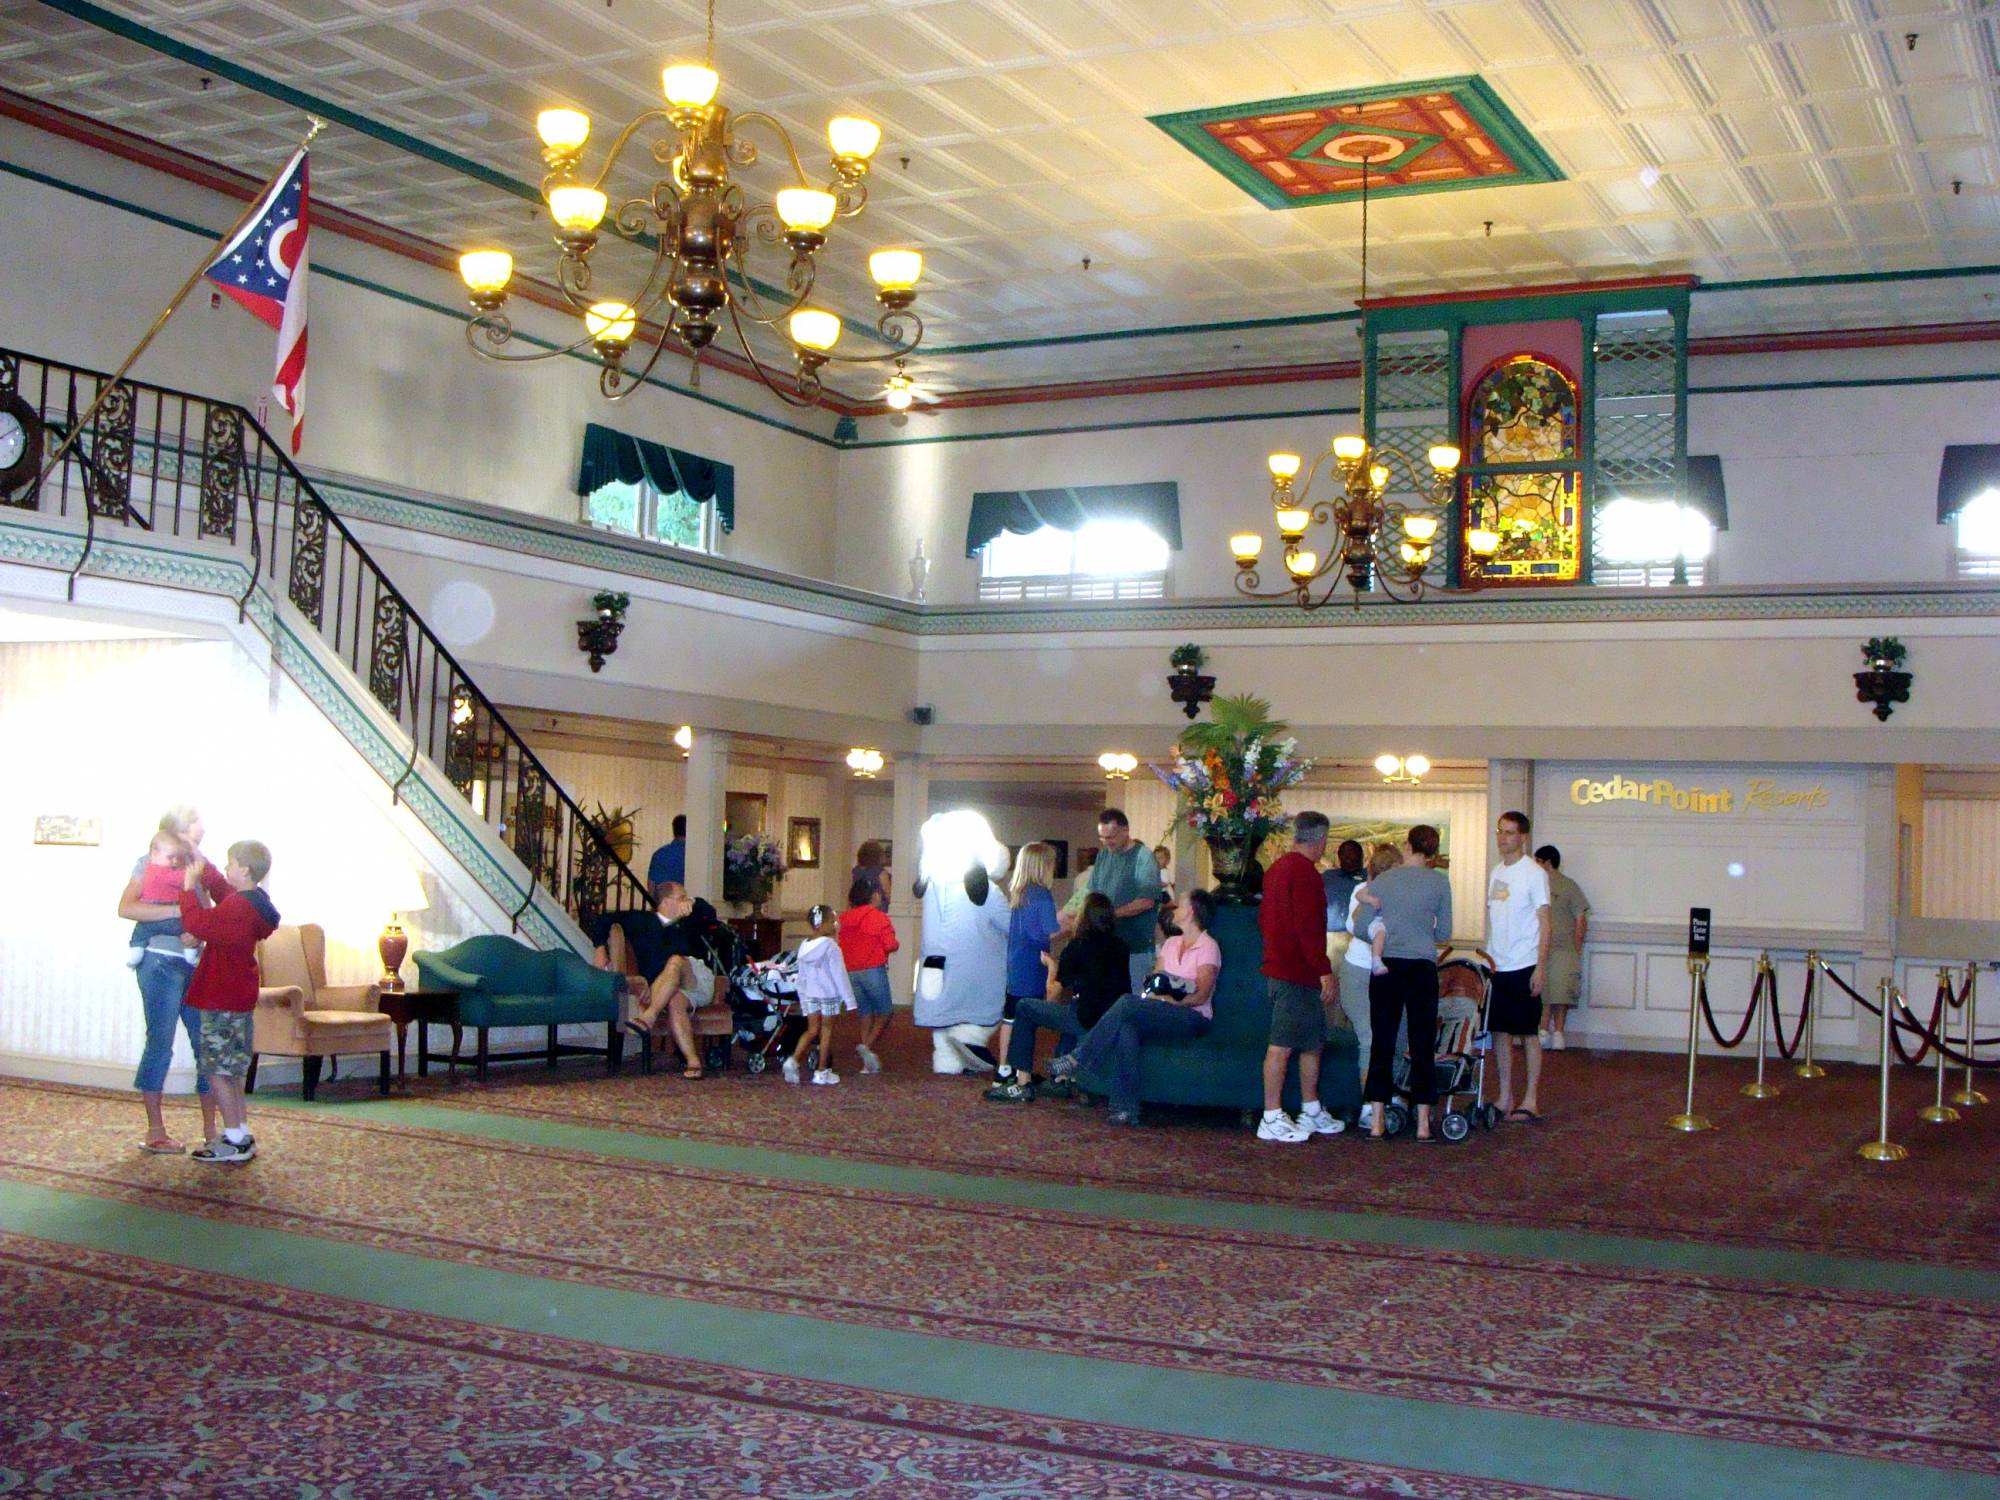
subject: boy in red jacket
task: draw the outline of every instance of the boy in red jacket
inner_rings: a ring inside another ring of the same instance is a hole
[[[247,1128],[244,1080],[252,1054],[252,1021],[261,982],[255,947],[279,925],[279,914],[260,886],[269,871],[272,856],[262,843],[242,841],[229,846],[224,874],[232,892],[213,908],[202,907],[198,896],[205,863],[196,857],[186,869],[180,901],[183,931],[206,945],[186,993],[185,1004],[201,1013],[197,1064],[218,1104],[224,1127],[220,1136],[191,1154],[191,1159],[206,1164],[249,1162],[255,1155],[255,1143]]]

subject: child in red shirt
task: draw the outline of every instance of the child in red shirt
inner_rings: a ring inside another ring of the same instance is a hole
[[[248,1162],[255,1156],[255,1143],[247,1128],[244,1080],[253,1051],[252,1022],[261,980],[255,947],[279,925],[279,914],[260,886],[270,869],[271,855],[261,842],[243,841],[229,846],[224,874],[232,892],[213,908],[203,907],[198,897],[205,865],[198,856],[186,868],[180,901],[183,930],[206,944],[184,1001],[200,1014],[199,1072],[207,1078],[225,1125],[219,1137],[191,1154],[191,1160],[207,1164]]]
[[[848,892],[849,907],[838,919],[838,942],[863,1025],[863,1036],[857,1047],[865,1073],[878,1073],[881,1065],[875,1047],[885,1032],[892,1017],[893,1001],[886,959],[900,947],[892,922],[881,908],[886,899],[878,885],[865,878],[856,878]]]

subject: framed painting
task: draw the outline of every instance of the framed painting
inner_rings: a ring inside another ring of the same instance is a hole
[[[821,865],[821,838],[822,824],[819,818],[793,817],[788,820],[786,844],[786,856],[788,867],[798,869],[815,869]]]

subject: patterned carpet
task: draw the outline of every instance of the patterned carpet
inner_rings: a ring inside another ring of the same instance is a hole
[[[1995,1348],[2000,1308],[1899,1296],[1172,1225],[748,1176],[345,1119],[339,1107],[261,1112],[259,1162],[226,1173],[131,1151],[132,1103],[121,1096],[50,1086],[0,1086],[0,1174],[72,1193],[571,1282],[1140,1365],[1405,1396],[1523,1414],[2000,1474],[2000,1391],[1968,1376]],[[720,1116],[733,1107],[759,1121],[782,1107],[797,1121],[859,1120],[901,1095],[944,1100],[985,1129],[1057,1121],[1071,1136],[1055,1160],[1087,1160],[1099,1136],[1124,1153],[1147,1141],[1176,1161],[1203,1161],[1194,1144],[1295,1172],[1300,1161],[1412,1173],[1560,1143],[1559,1121],[1452,1149],[1368,1148],[1337,1140],[1294,1151],[1244,1149],[1245,1134],[1194,1125],[1114,1136],[1096,1117],[1057,1105],[1012,1112],[978,1105],[962,1081],[893,1076],[827,1092],[743,1079],[696,1086],[665,1078],[546,1088],[520,1083],[459,1092],[505,1106],[704,1101]]]
[[[1548,1058],[1540,1126],[1504,1128],[1417,1158],[1405,1144],[1379,1150],[1346,1138],[1285,1150],[1258,1143],[1227,1114],[1152,1111],[1149,1130],[1119,1133],[1072,1105],[986,1106],[973,1079],[932,1076],[917,1033],[898,1027],[885,1073],[800,1097],[771,1075],[753,1079],[740,1070],[693,1085],[675,1077],[513,1067],[476,1086],[465,1073],[411,1081],[415,1097],[441,1105],[579,1125],[902,1166],[1250,1202],[1886,1258],[1975,1268],[1999,1265],[1990,1174],[2000,1140],[2000,1106],[1977,1111],[1948,1129],[1916,1124],[1913,1111],[1930,1100],[1930,1075],[1899,1068],[1892,1089],[1894,1136],[1913,1148],[1910,1160],[1890,1169],[1858,1160],[1853,1149],[1874,1135],[1876,1075],[1855,1066],[1834,1066],[1831,1077],[1805,1084],[1774,1068],[1783,1097],[1759,1103],[1739,1096],[1749,1062],[1703,1059],[1698,1103],[1720,1128],[1700,1137],[1670,1135],[1662,1122],[1680,1108],[1684,1062],[1666,1055],[1572,1051]]]
[[[908,1500],[1010,1496],[1264,1500],[1317,1495],[1416,1500],[1561,1500],[1572,1493],[1091,1424],[1049,1422],[985,1407],[891,1396],[829,1383],[753,1375],[711,1363],[621,1352],[563,1338],[523,1334],[210,1275],[0,1233],[0,1354],[9,1373],[9,1399],[0,1409],[0,1492],[62,1495],[67,1500],[274,1495],[396,1500],[448,1495],[500,1500],[700,1495],[847,1496],[872,1490]]]

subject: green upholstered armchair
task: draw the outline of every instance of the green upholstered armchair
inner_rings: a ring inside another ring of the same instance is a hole
[[[1204,1036],[1180,1041],[1148,1042],[1141,1053],[1140,1096],[1143,1102],[1262,1111],[1262,1066],[1269,1035],[1270,1005],[1261,966],[1262,947],[1256,906],[1219,905],[1211,932],[1222,950],[1223,962],[1214,997],[1214,1022]],[[1320,1096],[1328,1111],[1352,1117],[1359,1109],[1355,1034],[1344,1026],[1331,1031],[1321,1059]],[[1078,1083],[1092,1093],[1108,1094],[1112,1083],[1107,1069],[1079,1074]],[[1295,1066],[1285,1085],[1285,1107],[1296,1112],[1298,1087]]]
[[[414,956],[422,990],[456,992],[460,1025],[477,1031],[477,1074],[484,1079],[489,1061],[541,1057],[553,1068],[563,1052],[606,1056],[608,1071],[617,1071],[622,1057],[621,1003],[622,977],[566,952],[536,950],[508,936],[483,935],[469,938],[442,952],[419,951]],[[488,1032],[491,1027],[546,1026],[546,1048],[502,1055],[489,1053]],[[606,1026],[606,1044],[602,1049],[557,1041],[559,1025],[598,1022]]]

